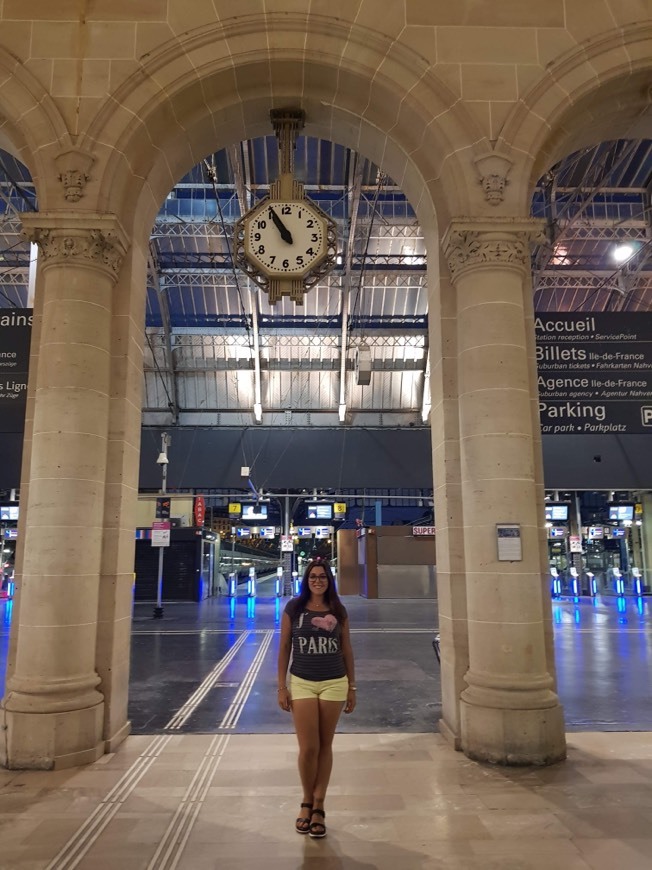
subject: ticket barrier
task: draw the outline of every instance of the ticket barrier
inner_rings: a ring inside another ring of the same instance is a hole
[[[248,597],[253,598],[256,596],[256,571],[254,567],[249,568],[249,577],[247,583],[247,593]]]
[[[614,567],[611,569],[613,574],[615,585],[615,591],[618,596],[623,596],[625,593],[625,580],[619,568]]]
[[[299,576],[297,571],[292,571],[293,587],[294,591],[294,595],[298,595],[300,590],[300,581]]]
[[[634,595],[639,596],[643,595],[643,579],[641,575],[640,569],[636,567],[632,567],[631,570],[632,580],[632,584]]]
[[[277,598],[280,598],[282,596],[283,588],[283,569],[280,565],[276,570],[275,593]]]
[[[580,585],[580,580],[577,569],[578,568],[572,567],[569,568],[570,578],[571,576],[570,582],[571,592],[573,596],[577,597],[581,594]]]
[[[559,575],[558,570],[555,566],[551,566],[550,570],[552,581],[552,593],[553,597],[560,597],[562,592],[561,585],[561,579]]]
[[[589,594],[594,598],[597,594],[597,582],[593,572],[587,571],[586,573],[589,583]]]
[[[237,573],[233,572],[229,574],[228,587],[228,596],[233,597],[237,597]]]

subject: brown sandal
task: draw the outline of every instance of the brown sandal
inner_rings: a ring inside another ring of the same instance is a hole
[[[309,828],[309,836],[312,838],[322,838],[326,836],[326,825],[322,822],[311,822]],[[320,814],[324,820],[325,818],[325,810],[318,808],[314,808],[311,815]]]
[[[307,834],[310,832],[311,822],[311,816],[307,817],[301,817],[301,816],[296,819],[295,826],[296,831],[301,834]],[[307,808],[312,811],[313,803],[301,803],[301,808]]]

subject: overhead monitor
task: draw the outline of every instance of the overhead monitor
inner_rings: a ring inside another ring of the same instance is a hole
[[[602,539],[604,536],[604,530],[602,526],[588,526],[588,538],[591,540]]]
[[[256,520],[266,520],[268,515],[268,505],[261,503],[242,503],[242,519],[247,521]]]
[[[247,538],[251,537],[251,529],[247,527],[236,527],[236,536],[239,538]]]
[[[557,522],[568,522],[568,515],[569,505],[566,503],[547,503],[545,506],[545,517],[546,521]]]
[[[333,516],[333,503],[328,503],[319,502],[317,503],[306,503],[307,519],[327,520],[331,520]]]
[[[609,519],[613,521],[633,521],[634,515],[634,504],[609,504]]]
[[[611,534],[613,538],[624,538],[626,533],[626,528],[616,527],[611,529]]]
[[[19,505],[4,505],[0,507],[0,520],[5,521],[17,521],[19,516]]]
[[[274,526],[270,527],[261,526],[259,529],[259,537],[267,539],[274,539],[275,537],[276,530]]]

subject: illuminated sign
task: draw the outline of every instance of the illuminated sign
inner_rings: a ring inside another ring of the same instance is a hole
[[[308,519],[332,519],[333,515],[333,505],[330,503],[311,503],[306,504],[307,516]]]
[[[251,537],[251,529],[247,527],[236,527],[236,536],[239,538],[247,538]]]

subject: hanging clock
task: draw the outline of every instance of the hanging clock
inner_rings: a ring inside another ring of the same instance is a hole
[[[279,179],[270,185],[270,194],[241,217],[235,227],[235,259],[237,266],[268,293],[270,303],[274,304],[284,295],[290,296],[297,304],[302,304],[305,292],[331,271],[336,262],[337,246],[336,226],[333,220],[305,196],[303,184],[294,179],[294,150],[299,129],[303,126],[304,113],[300,110],[280,110],[270,113],[279,140],[280,172]]]

